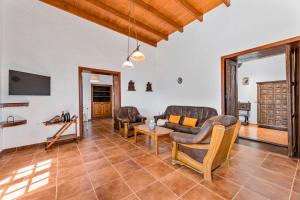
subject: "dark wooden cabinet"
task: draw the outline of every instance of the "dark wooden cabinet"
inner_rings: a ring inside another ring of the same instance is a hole
[[[91,87],[92,99],[92,118],[101,118],[112,117],[112,94],[111,85],[97,85],[93,84]]]
[[[287,82],[284,80],[280,81],[258,82],[257,85],[257,97],[258,101],[257,108],[257,116],[258,126],[263,127],[276,129],[283,130],[287,130],[288,125],[287,114]]]

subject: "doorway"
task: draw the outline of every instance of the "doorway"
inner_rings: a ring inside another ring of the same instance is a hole
[[[121,73],[119,72],[99,69],[93,68],[82,67],[78,67],[79,93],[79,126],[80,138],[84,138],[84,122],[94,120],[106,118],[114,118],[115,114],[121,106]],[[118,125],[114,124],[115,128]]]
[[[251,49],[224,56],[221,58],[222,104],[222,113],[239,117],[241,108],[241,103],[245,105],[250,102],[244,99],[243,102],[239,101],[241,97],[239,97],[239,68],[243,67],[244,64],[248,62],[283,55],[285,68],[284,80],[276,80],[278,83],[262,83],[265,81],[258,82],[256,87],[269,88],[267,87],[273,88],[272,97],[267,95],[262,96],[264,102],[268,100],[267,97],[272,98],[272,102],[277,101],[276,97],[280,97],[278,105],[282,105],[284,101],[286,104],[286,110],[282,107],[277,109],[269,107],[273,113],[267,110],[263,111],[264,123],[269,123],[264,120],[268,120],[272,125],[276,124],[276,120],[278,120],[278,124],[280,124],[280,128],[287,130],[287,143],[288,155],[292,157],[298,155],[300,151],[300,138],[298,135],[300,128],[298,125],[300,109],[299,94],[299,83],[300,77],[299,68],[300,70],[299,61],[300,55],[299,51],[300,43],[300,36],[265,45]],[[281,95],[274,96],[274,88],[278,86],[281,90],[285,90],[285,95],[281,94],[279,90],[278,91]],[[256,108],[261,109],[262,100],[257,99],[258,106],[254,105]],[[257,74],[261,74],[261,69],[255,73]],[[273,128],[275,127],[265,126],[263,128]],[[277,112],[278,116],[274,113],[278,111],[283,112],[281,113]],[[270,91],[264,90],[264,92],[272,92]],[[261,117],[258,113],[257,118]],[[259,118],[258,120],[260,120],[258,124],[262,122]],[[273,69],[270,74],[274,73]],[[266,134],[266,130],[262,131]],[[248,81],[245,79],[245,84]],[[241,78],[243,78],[247,78],[246,76]]]

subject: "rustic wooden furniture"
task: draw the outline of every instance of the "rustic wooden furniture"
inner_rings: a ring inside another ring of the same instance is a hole
[[[168,36],[174,32],[178,31],[183,32],[183,27],[195,20],[202,22],[204,14],[223,4],[230,7],[230,0],[207,0],[203,1],[179,0],[122,0],[105,0],[107,1],[94,0],[40,0],[43,2],[90,21],[131,37],[135,38],[134,32],[136,31],[139,40],[144,42],[153,46],[157,46],[157,43],[162,40],[168,40]],[[134,23],[132,27],[134,30],[128,33],[129,20]]]
[[[287,130],[287,125],[288,127],[287,120],[287,83],[284,79],[280,81],[257,82],[257,98],[258,102],[257,107],[257,122],[259,127],[276,129],[281,130]]]
[[[0,103],[0,108],[11,107],[25,107],[29,106],[29,102],[17,102],[19,103],[12,102],[9,102],[5,103]]]
[[[4,128],[17,126],[27,124],[27,120],[14,120],[14,122],[10,122],[4,121],[0,122],[0,128]]]
[[[91,91],[92,99],[91,103],[92,113],[92,119],[99,118],[107,118],[112,117],[112,92],[111,85],[106,85],[92,84],[91,87]]]
[[[116,120],[118,121],[119,127],[119,131],[121,135],[122,136],[126,138],[130,137],[130,136],[134,135],[133,131],[135,126],[145,124],[145,122],[147,118],[141,115],[140,114],[137,108],[132,106],[123,106],[125,107],[121,107],[116,114]]]
[[[236,70],[239,65],[246,61],[254,60],[259,58],[263,58],[280,54],[284,54],[286,58],[286,69],[287,91],[287,110],[288,138],[289,143],[288,148],[288,155],[292,157],[300,154],[300,117],[300,98],[299,100],[300,92],[300,84],[296,84],[300,82],[300,35],[295,37],[249,49],[221,57],[221,80],[222,114],[235,115],[235,108],[237,104]]]
[[[47,138],[46,145],[45,149],[48,150],[47,149],[51,148],[51,146],[57,143],[65,142],[70,141],[76,141],[77,143],[77,121],[78,117],[74,115],[71,119],[71,121],[70,122],[66,122],[56,123],[57,124],[62,124],[63,126],[51,137]],[[68,130],[71,126],[73,124],[75,124],[75,132],[76,133],[72,134],[63,135],[67,129]],[[46,126],[53,125],[55,124],[48,124],[50,125],[46,125]]]
[[[151,130],[148,125],[144,124],[146,125],[139,125],[134,127],[134,131],[135,143],[137,143],[137,137],[138,133],[144,134],[145,135],[149,137],[149,139],[151,138],[154,140],[155,144],[155,155],[157,156],[159,153],[159,149],[158,144],[161,139],[168,137],[171,132],[174,130],[162,127],[155,127],[155,129]]]
[[[190,144],[180,143],[173,141],[172,154],[172,158],[173,164],[179,164],[184,165],[196,171],[204,173],[204,179],[208,181],[212,181],[212,171],[218,167],[224,162],[228,166],[230,156],[230,152],[237,137],[241,124],[239,120],[235,124],[227,127],[220,125],[214,125],[212,131],[211,140],[210,138],[210,143],[206,144],[207,143],[201,144]],[[197,160],[180,150],[180,146],[186,148],[194,150],[199,150],[204,152],[204,158],[202,162],[197,161]]]
[[[247,126],[249,123],[249,119],[251,107],[251,103],[249,102],[238,102],[238,107],[239,115],[240,117],[244,117],[244,121],[242,122],[242,126],[243,125]],[[241,111],[243,112],[240,112]]]

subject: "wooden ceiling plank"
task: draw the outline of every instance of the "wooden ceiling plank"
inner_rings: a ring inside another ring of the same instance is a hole
[[[150,11],[152,14],[156,16],[162,20],[166,22],[178,30],[178,31],[183,32],[183,26],[182,26],[176,22],[166,16],[155,8],[150,5],[146,3],[142,0],[133,0],[134,3],[139,6],[146,10]]]
[[[58,8],[75,15],[83,18],[87,20],[95,23],[109,28],[115,31],[123,34],[128,35],[128,29],[126,28],[118,27],[118,25],[112,23],[104,20],[98,17],[99,16],[92,15],[83,10],[71,5],[67,3],[63,0],[58,1],[56,0],[40,0],[40,1],[48,4]],[[156,47],[157,45],[157,41],[149,39],[149,38],[142,36],[144,35],[139,34],[137,39],[152,46]],[[135,34],[131,32],[130,37],[131,37],[135,39]]]
[[[85,0],[88,2],[107,11],[120,18],[126,21],[128,21],[129,16],[128,16],[101,2],[97,0]],[[163,39],[168,40],[168,35],[160,32],[149,26],[136,19],[135,20],[135,24],[134,22],[133,26],[144,29],[145,30],[154,34]],[[134,19],[134,18],[130,17],[130,19],[133,23]]]
[[[192,14],[194,15],[196,19],[198,19],[201,23],[203,20],[203,13],[198,11],[198,10],[193,7],[187,0],[176,0],[179,2]]]
[[[231,4],[231,0],[223,0],[223,2],[228,8]]]

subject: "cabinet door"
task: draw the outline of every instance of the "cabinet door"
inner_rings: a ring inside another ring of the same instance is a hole
[[[93,117],[102,117],[104,115],[104,111],[102,103],[93,103]]]
[[[103,112],[104,116],[109,117],[113,116],[112,115],[112,112],[111,103],[106,103],[104,104],[103,105]]]

